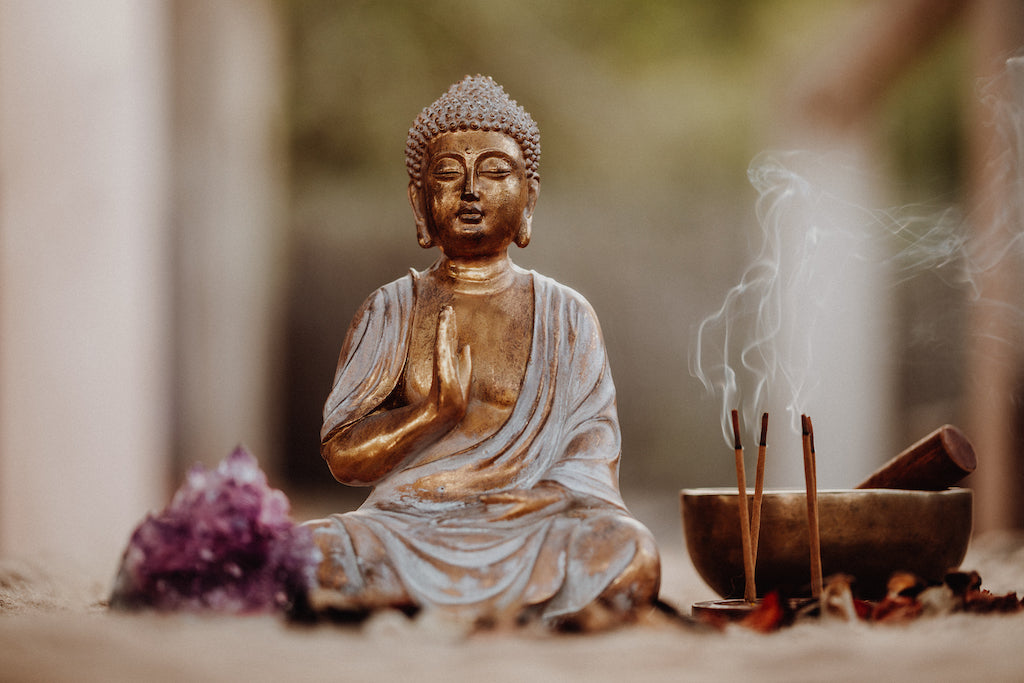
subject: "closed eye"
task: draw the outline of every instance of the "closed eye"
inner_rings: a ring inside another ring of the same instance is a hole
[[[490,178],[496,179],[500,179],[505,177],[512,173],[513,168],[503,157],[490,157],[484,159],[477,168],[480,175]]]

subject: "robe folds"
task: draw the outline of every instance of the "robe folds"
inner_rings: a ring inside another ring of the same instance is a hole
[[[518,399],[505,423],[475,443],[446,443],[446,436],[416,454],[373,485],[374,489],[359,510],[309,522],[324,558],[318,573],[319,591],[336,596],[336,604],[373,607],[411,603],[483,616],[511,613],[533,606],[546,618],[575,613],[594,601],[629,565],[650,532],[628,513],[618,490],[620,439],[614,388],[596,315],[581,294],[532,271],[535,306],[531,349]],[[403,372],[411,333],[418,275],[415,271],[373,293],[358,311],[344,342],[334,383],[325,407],[321,439],[376,410],[395,388]],[[514,489],[529,489],[541,482],[555,482],[571,493],[570,498],[512,519],[498,519],[510,504],[483,503],[479,496]]]

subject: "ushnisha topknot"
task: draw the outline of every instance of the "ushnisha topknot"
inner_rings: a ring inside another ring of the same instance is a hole
[[[457,83],[428,107],[420,112],[409,131],[406,147],[406,165],[410,178],[416,186],[420,186],[424,154],[429,141],[442,133],[467,130],[497,131],[509,135],[517,142],[523,153],[528,178],[538,178],[540,151],[539,130],[532,117],[489,76],[476,75],[467,77]]]

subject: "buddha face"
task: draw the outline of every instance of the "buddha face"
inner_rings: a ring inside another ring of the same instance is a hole
[[[430,242],[439,246],[448,258],[475,258],[501,254],[514,240],[523,247],[529,238],[529,227],[539,190],[539,181],[528,178],[522,151],[514,139],[504,133],[492,131],[459,131],[444,133],[431,140],[427,147],[421,188],[410,183],[409,192],[422,244],[425,230]]]

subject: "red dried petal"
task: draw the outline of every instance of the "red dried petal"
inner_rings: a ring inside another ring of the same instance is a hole
[[[782,600],[777,592],[773,591],[767,594],[750,614],[740,621],[740,625],[762,633],[773,632],[787,625],[792,619],[792,612],[787,604]]]

